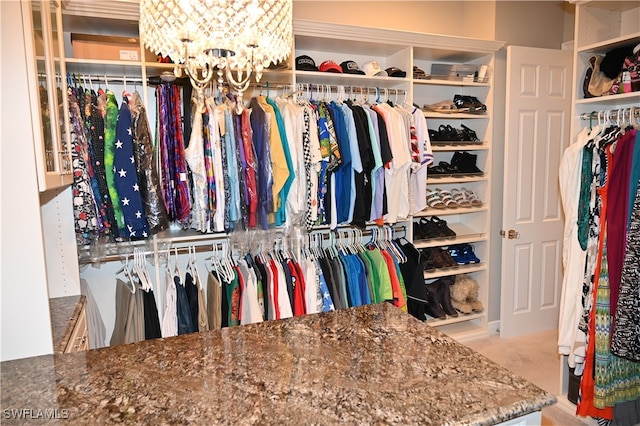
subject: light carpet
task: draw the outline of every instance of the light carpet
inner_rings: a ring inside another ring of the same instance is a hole
[[[548,331],[512,338],[502,339],[498,336],[492,336],[488,338],[467,342],[465,344],[488,358],[548,392],[557,396],[558,400],[565,397],[559,396],[560,390],[560,356],[557,352],[557,330]],[[543,408],[542,413],[542,425],[549,426],[583,426],[587,424],[592,424],[589,419],[579,419],[556,405]]]

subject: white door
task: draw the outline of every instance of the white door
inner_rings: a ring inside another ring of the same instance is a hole
[[[502,267],[500,331],[503,338],[557,328],[562,278],[562,252],[563,220],[559,194],[558,171],[561,157],[570,140],[571,51],[511,46],[507,49],[507,61],[503,211]]]

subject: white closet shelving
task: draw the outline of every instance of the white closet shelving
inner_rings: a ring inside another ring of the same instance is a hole
[[[582,118],[585,114],[589,115],[593,112],[630,108],[640,106],[640,92],[626,93],[584,99],[583,84],[589,57],[594,53],[603,55],[615,48],[633,45],[640,43],[640,3],[636,1],[571,1],[576,4],[574,38],[573,68],[571,141],[574,142],[578,134],[584,127],[589,125],[589,121]],[[575,405],[567,400],[569,385],[569,372],[566,356],[561,356],[559,406],[575,414]]]
[[[475,145],[457,146],[453,144],[433,146],[436,162],[446,160],[457,150],[471,151],[478,156],[478,165],[485,173],[481,176],[428,180],[428,185],[448,188],[464,186],[474,190],[483,202],[481,207],[421,212],[419,216],[437,215],[445,218],[458,235],[454,239],[417,242],[419,247],[465,243],[473,244],[482,263],[449,270],[429,272],[427,278],[467,272],[480,283],[480,298],[485,307],[484,312],[430,323],[455,337],[468,338],[487,335],[490,196],[490,172],[492,84],[437,80],[416,80],[412,78],[412,67],[417,65],[429,74],[431,63],[474,64],[492,66],[495,52],[503,46],[503,42],[385,29],[361,27],[301,20],[294,20],[294,44],[288,69],[275,71],[265,70],[261,83],[345,86],[359,94],[365,92],[372,101],[377,96],[387,96],[392,101],[405,101],[419,105],[452,98],[456,94],[475,96],[488,106],[486,115],[461,114],[457,115],[427,114],[428,125],[436,130],[441,123],[455,125],[466,124],[476,131],[482,142]],[[111,4],[72,0],[66,3],[62,15],[64,39],[64,55],[62,60],[67,72],[79,75],[128,77],[130,86],[136,84],[146,103],[149,116],[154,116],[154,89],[148,85],[147,80],[173,68],[173,64],[161,64],[149,60],[153,57],[140,42],[140,60],[132,61],[90,59],[75,57],[69,34],[74,32],[133,37],[138,38],[138,11],[132,2],[124,1],[117,11],[112,11]],[[299,71],[295,71],[295,56],[310,55],[318,65],[326,60],[341,61],[352,60],[361,65],[367,61],[376,60],[382,68],[397,67],[408,72],[405,78],[354,75]],[[155,254],[156,270],[160,271],[158,250],[168,242],[188,243],[194,241],[206,241],[220,236],[198,234],[194,232],[171,231],[155,236],[152,240],[136,244]],[[97,272],[86,270],[80,275],[96,277]],[[106,274],[110,266],[106,263],[102,273]],[[411,239],[411,225],[407,222],[408,234]],[[73,217],[61,218],[72,223]],[[116,267],[120,267],[120,262],[111,262]],[[96,298],[111,297],[98,294]],[[157,271],[156,282],[161,281]]]
[[[488,336],[488,321],[487,316],[489,280],[489,241],[491,172],[490,165],[492,138],[491,116],[493,93],[491,76],[487,82],[478,82],[443,79],[437,75],[428,80],[418,79],[413,80],[413,100],[419,106],[434,104],[445,100],[453,101],[455,95],[474,96],[488,107],[485,114],[425,112],[429,129],[438,131],[441,126],[450,126],[455,129],[461,129],[463,125],[475,131],[479,141],[472,143],[431,139],[435,167],[441,162],[450,163],[456,152],[466,152],[477,156],[476,166],[483,171],[482,175],[442,176],[431,173],[427,180],[428,190],[472,189],[482,202],[482,206],[439,209],[429,207],[415,216],[417,222],[420,218],[435,216],[447,222],[447,226],[456,233],[456,237],[413,240],[417,248],[439,247],[444,250],[453,245],[470,244],[481,263],[471,264],[425,272],[425,280],[450,275],[467,274],[480,284],[480,298],[485,308],[484,312],[469,314],[443,320],[429,320],[433,325],[461,340]],[[494,53],[501,46],[494,42],[493,50],[487,46],[469,51],[461,46],[457,51],[444,52],[437,49],[419,48],[414,49],[414,65],[429,74],[434,63],[487,65],[489,69],[493,69]]]

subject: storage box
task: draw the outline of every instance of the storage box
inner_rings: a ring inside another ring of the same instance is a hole
[[[87,34],[80,34],[74,33],[70,35],[73,52],[73,58],[80,59],[113,60],[120,61],[133,61],[137,62],[142,61],[156,61],[156,56],[151,52],[145,50],[145,56],[141,58],[140,49],[140,42],[138,38],[134,37],[110,36]]]
[[[431,72],[432,78],[450,80],[461,80],[471,79],[472,82],[478,69],[478,65],[460,64],[442,64],[434,63],[431,67]]]

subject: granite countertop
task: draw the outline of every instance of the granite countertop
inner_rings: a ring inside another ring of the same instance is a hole
[[[555,397],[494,363],[481,355],[387,303],[331,312],[81,352],[37,357],[1,363],[1,403],[4,424],[15,424],[21,421],[6,418],[9,409],[29,409],[32,417],[42,410],[51,417],[89,424],[122,422],[129,424],[254,424],[267,425],[336,424],[398,424],[447,425],[494,424],[537,411],[556,402]]]
[[[84,295],[69,296],[49,299],[52,329],[53,347],[55,353],[64,353],[66,347],[79,317],[81,311],[85,303],[86,299]]]

